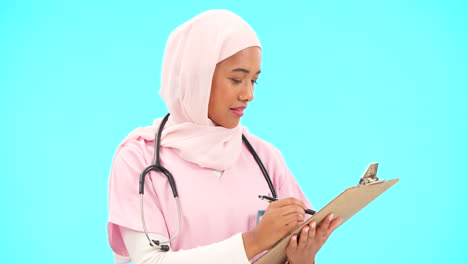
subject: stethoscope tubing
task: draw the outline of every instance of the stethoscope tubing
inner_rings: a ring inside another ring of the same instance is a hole
[[[169,112],[162,120],[155,137],[154,150],[155,148],[154,155],[153,164],[145,168],[140,175],[139,184],[140,208],[140,215],[144,233],[152,247],[156,247],[164,251],[168,251],[170,246],[166,245],[170,243],[179,235],[181,224],[181,209],[175,180],[171,172],[161,165],[159,156],[161,136],[164,127],[170,115]],[[173,236],[169,236],[169,240],[160,242],[160,241],[151,239],[147,230],[144,212],[144,190],[145,178],[151,171],[162,172],[167,178],[176,201],[178,217],[178,223],[176,232]],[[245,144],[257,163],[270,189],[273,199],[278,197],[270,177],[262,161],[246,137],[242,133],[242,140]]]

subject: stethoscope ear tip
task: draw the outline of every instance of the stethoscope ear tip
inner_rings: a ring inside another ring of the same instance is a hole
[[[160,245],[160,241],[158,240],[150,240],[153,242],[149,244],[151,245],[149,246],[153,246],[155,245],[160,247],[158,248],[162,251],[165,251],[166,252],[170,250],[170,249],[169,245]]]
[[[168,249],[170,249],[168,245],[161,245],[160,248],[162,251],[166,251],[166,252],[170,250]]]

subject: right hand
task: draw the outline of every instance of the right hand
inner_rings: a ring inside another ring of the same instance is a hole
[[[270,248],[288,233],[292,231],[304,222],[306,205],[301,201],[294,198],[286,198],[271,203],[267,208],[258,225],[253,229],[243,234],[244,243],[247,255],[249,259],[261,252]]]

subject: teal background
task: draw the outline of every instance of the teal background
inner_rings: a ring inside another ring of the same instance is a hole
[[[467,170],[468,28],[468,1],[364,1],[231,1],[224,3],[217,1],[51,1],[3,0],[0,4],[0,81],[1,155],[0,159],[1,257],[3,263],[113,263],[112,254],[107,242],[107,180],[113,154],[119,142],[134,128],[151,124],[152,120],[165,114],[166,109],[158,94],[161,64],[166,38],[176,26],[207,9],[224,8],[236,12],[251,24],[258,33],[263,45],[263,65],[254,100],[242,121],[254,133],[271,142],[280,149],[304,191],[316,208],[320,208],[348,186],[355,185],[369,163],[380,162],[379,178],[401,178],[400,182],[336,231],[318,255],[317,263],[468,263],[467,194]]]

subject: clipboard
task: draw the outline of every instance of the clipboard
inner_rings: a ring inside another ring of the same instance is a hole
[[[287,261],[286,252],[285,252],[292,235],[300,233],[303,227],[313,221],[319,224],[329,213],[333,213],[337,217],[342,219],[341,225],[349,219],[355,214],[395,184],[399,179],[394,179],[386,181],[378,179],[376,175],[378,166],[378,163],[372,163],[365,172],[357,186],[348,188],[339,195],[306,221],[293,231],[284,237],[266,253],[255,261],[254,264],[283,264]]]

